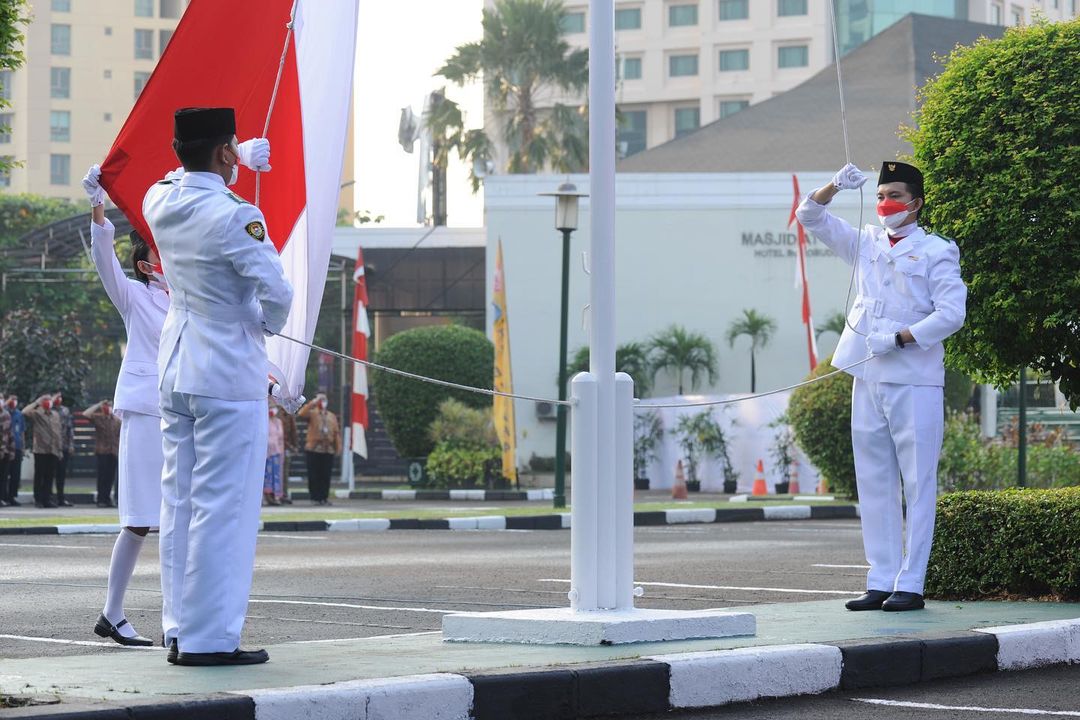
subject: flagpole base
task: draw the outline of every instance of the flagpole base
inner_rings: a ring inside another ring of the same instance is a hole
[[[470,642],[592,646],[745,636],[753,636],[756,632],[756,619],[754,614],[719,610],[688,611],[641,609],[576,611],[569,608],[541,609],[483,613],[457,613],[443,616],[443,640],[447,642]]]

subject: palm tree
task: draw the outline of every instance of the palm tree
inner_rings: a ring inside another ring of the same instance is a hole
[[[573,50],[562,36],[563,5],[559,0],[496,0],[493,7],[483,10],[483,38],[479,41],[459,46],[436,74],[460,86],[482,77],[487,101],[494,110],[510,153],[506,168],[509,173],[532,173],[549,166],[560,173],[583,170],[587,162],[587,133],[582,109],[558,103],[549,108],[537,108],[539,98],[549,94],[579,96],[586,88],[588,79],[588,50]],[[492,144],[483,130],[465,131],[461,109],[451,100],[442,100],[433,110],[426,121],[441,152],[436,154],[436,162],[444,165],[449,150],[456,149],[463,161],[489,160]],[[479,188],[479,178],[471,172],[474,191]]]
[[[730,324],[727,334],[728,345],[733,347],[736,339],[743,334],[751,338],[751,393],[756,392],[756,351],[766,346],[776,328],[776,322],[767,315],[761,314],[752,309],[744,309],[742,317],[737,319]]]
[[[669,370],[676,373],[678,385],[678,394],[683,395],[683,377],[685,372],[690,371],[692,391],[703,374],[707,375],[709,382],[714,384],[718,375],[717,355],[713,343],[701,334],[690,332],[678,325],[673,325],[650,338],[653,377],[662,370]]]
[[[837,311],[828,317],[820,327],[815,328],[815,339],[819,339],[824,332],[834,332],[839,336],[846,327],[846,318],[843,312]]]
[[[649,349],[645,344],[637,342],[629,342],[617,346],[615,353],[615,368],[617,372],[624,372],[628,374],[634,379],[635,387],[635,395],[640,398],[648,396],[652,385],[652,370],[649,355]],[[568,379],[578,373],[589,370],[590,356],[589,346],[582,346],[567,360],[567,373]]]

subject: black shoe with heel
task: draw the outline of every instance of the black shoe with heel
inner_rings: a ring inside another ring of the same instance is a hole
[[[123,646],[139,646],[148,647],[154,644],[152,640],[136,635],[132,637],[125,637],[117,629],[129,623],[126,618],[113,626],[102,613],[98,619],[94,627],[94,633],[101,637],[108,637]]]

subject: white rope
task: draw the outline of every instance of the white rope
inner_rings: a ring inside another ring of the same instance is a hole
[[[289,46],[293,32],[296,10],[299,0],[294,0],[290,13],[290,19],[286,26],[287,31],[272,94],[268,108],[261,137],[265,138],[267,135],[285,65]],[[256,170],[255,206],[258,207],[260,203],[261,177],[261,172]]]

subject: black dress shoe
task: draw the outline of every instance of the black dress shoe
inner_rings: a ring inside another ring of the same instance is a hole
[[[54,503],[50,501],[49,501],[37,506],[48,509],[53,509],[59,507]]]
[[[263,649],[253,650],[242,650],[238,648],[232,652],[202,653],[179,652],[175,664],[183,666],[228,666],[262,664],[268,661],[269,657],[267,652]]]
[[[139,646],[148,647],[154,645],[153,641],[147,638],[136,635],[132,637],[127,637],[118,632],[118,628],[128,624],[127,618],[121,620],[117,625],[112,625],[102,613],[95,624],[94,631],[99,637],[110,637],[119,644],[126,646]]]
[[[7,501],[10,506],[15,507],[20,506],[23,504],[15,498],[9,498]]]
[[[925,605],[924,599],[922,595],[916,593],[901,591],[896,591],[889,596],[887,600],[883,603],[881,609],[885,611],[896,612],[924,609]]]
[[[168,647],[167,658],[167,662],[171,664],[177,664],[178,654],[178,643],[175,638],[170,641]]]
[[[848,610],[857,611],[877,610],[882,608],[883,603],[892,595],[888,591],[869,590],[858,598],[849,601],[844,605]]]
[[[58,506],[63,507],[74,507],[73,503],[70,502],[65,499],[61,499],[58,503]]]

